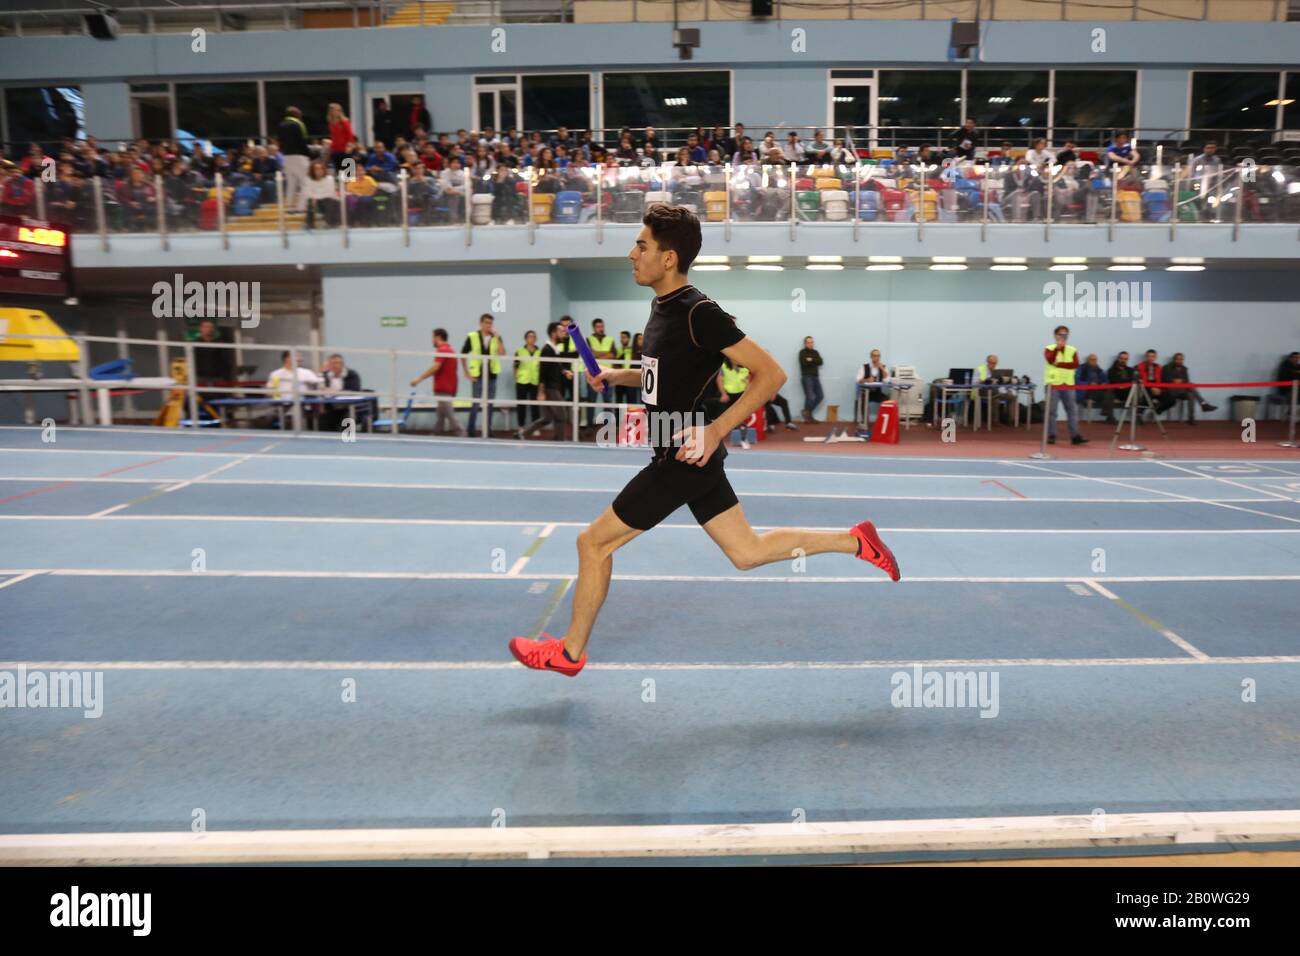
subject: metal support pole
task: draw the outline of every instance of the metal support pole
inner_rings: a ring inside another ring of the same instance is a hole
[[[223,176],[219,171],[215,176],[215,182],[218,222],[218,226],[222,239],[222,250],[229,250],[229,238],[226,228],[226,216],[223,181]]]
[[[1171,212],[1169,237],[1171,242],[1176,240],[1176,228],[1180,213],[1178,198],[1180,177],[1180,162],[1176,160],[1171,171],[1170,187],[1170,195],[1171,199],[1170,206]]]
[[[163,187],[163,181],[161,175],[155,175],[154,180],[156,203],[156,220],[162,248],[165,251],[169,250],[165,210],[165,199]]]
[[[81,419],[84,424],[94,424],[94,419],[92,415],[88,384],[88,370],[87,353],[88,345],[83,334],[75,337],[78,353],[76,365],[78,382],[79,404]]]
[[[860,233],[860,208],[861,186],[861,163],[853,166],[855,178],[855,189],[852,214],[853,222],[853,240],[855,243],[859,241]]]
[[[390,396],[391,404],[390,425],[390,431],[393,435],[398,433],[398,420],[399,416],[398,407],[397,374],[397,355],[396,350],[390,350]]]
[[[603,244],[603,167],[595,164],[595,181],[596,217],[596,244]],[[531,206],[528,213],[531,220]]]
[[[43,221],[46,219],[46,201],[43,175],[39,175],[35,179],[36,218]],[[45,168],[42,167],[41,173],[43,174]]]
[[[187,372],[186,379],[187,404],[189,411],[189,416],[192,428],[199,428],[199,422],[197,402],[197,395],[195,386],[196,372],[195,351],[192,342],[187,342],[183,345]]]
[[[491,345],[487,355],[481,357],[480,366],[480,412],[482,416],[481,437],[486,439],[490,437],[490,406],[488,400],[489,375],[488,371]],[[495,336],[492,341],[496,341]]]
[[[1300,381],[1293,380],[1291,384],[1290,411],[1287,441],[1279,442],[1278,445],[1282,447],[1295,448],[1300,446],[1296,441],[1297,407],[1297,399],[1300,388]]]
[[[731,172],[731,165],[729,161],[724,164],[724,193],[725,197],[724,214],[724,241],[729,243],[731,239],[732,215],[730,198],[732,185]]]
[[[277,202],[277,216],[282,248],[288,248],[284,187],[284,179],[282,171],[278,170],[275,173],[275,182]]]
[[[1237,188],[1237,193],[1234,214],[1234,225],[1232,238],[1234,242],[1238,241],[1240,231],[1245,192],[1245,183],[1242,171],[1242,165],[1238,163],[1237,172],[1238,179]]]
[[[1114,242],[1114,234],[1118,208],[1118,182],[1119,178],[1118,167],[1113,166],[1111,171],[1112,185],[1112,205],[1110,218],[1108,226],[1108,242]]]
[[[926,188],[926,169],[923,163],[920,168],[920,188],[919,195],[920,203],[917,212],[917,239],[919,243],[924,241],[925,206]]]
[[[97,230],[100,237],[102,250],[106,252],[110,250],[107,233],[105,212],[103,198],[102,183],[100,177],[94,176],[92,180],[92,188],[95,206]]]
[[[1047,441],[1050,429],[1054,424],[1051,413],[1052,407],[1051,399],[1053,385],[1047,384],[1045,388],[1043,427],[1040,443],[1040,449],[1029,457],[1033,459],[1048,460],[1052,457],[1047,451]],[[1032,394],[1031,396],[1030,408],[1032,411]]]
[[[533,205],[533,183],[534,177],[531,172],[526,180],[527,188],[528,216],[528,238],[530,246],[535,244],[536,232],[536,223]]]
[[[472,244],[471,217],[472,183],[470,173],[463,168],[461,169],[464,192],[464,223],[465,231],[464,236],[466,248]],[[530,203],[529,216],[531,223],[531,178],[530,180],[529,203]]]
[[[404,246],[410,247],[409,214],[408,174],[406,169],[402,168],[399,173],[400,208],[401,214],[401,226]]]
[[[985,168],[985,174],[982,181],[981,241],[983,242],[987,240],[989,197],[990,193],[989,188],[989,173],[991,166]]]
[[[1049,242],[1051,238],[1051,229],[1053,218],[1054,180],[1051,174],[1049,160],[1048,167],[1048,175],[1046,181],[1046,189],[1047,197],[1045,206],[1046,210],[1044,239]]]
[[[577,443],[580,439],[579,408],[580,372],[575,372],[573,380],[571,418],[572,416],[572,440]]]
[[[343,247],[349,249],[350,241],[348,226],[346,180],[346,173],[340,171],[338,175],[338,196],[340,219],[340,228]]]
[[[797,166],[790,166],[791,173],[789,177],[790,197],[790,240],[795,242],[797,225],[797,202],[796,198]]]

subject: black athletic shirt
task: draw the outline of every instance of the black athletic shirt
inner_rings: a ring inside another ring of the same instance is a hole
[[[723,360],[722,350],[740,342],[746,336],[736,325],[735,318],[693,286],[687,285],[654,300],[645,330],[641,372],[642,400],[649,412],[680,413],[689,424],[693,424],[693,413],[703,410],[703,400],[707,390],[712,387]],[[650,428],[656,457],[672,445],[671,428]],[[720,445],[715,455],[725,457],[725,450]]]

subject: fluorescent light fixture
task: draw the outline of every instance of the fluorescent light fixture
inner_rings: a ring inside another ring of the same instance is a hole
[[[723,255],[701,255],[696,258],[695,262],[698,264],[713,264],[722,263],[724,264],[729,262],[729,256]]]
[[[1049,97],[1035,97],[1032,102],[1036,104],[1044,104],[1049,102]]]
[[[1028,265],[1022,264],[995,264],[990,267],[990,271],[1000,271],[1004,272],[1011,271],[1025,271],[1029,269]]]
[[[1170,261],[1175,264],[1188,265],[1195,265],[1204,264],[1205,261],[1203,257],[1185,256],[1173,256]]]
[[[783,271],[784,267],[780,265],[764,264],[749,264],[745,266],[747,270],[760,271]]]
[[[747,257],[747,261],[751,263],[778,263],[782,261],[783,257],[779,255],[751,255]]]
[[[1166,271],[1183,272],[1197,272],[1204,271],[1206,267],[1203,265],[1172,265],[1167,267]]]
[[[1145,271],[1147,267],[1141,264],[1113,264],[1107,267],[1107,271],[1126,272],[1138,272]]]
[[[1079,256],[1055,256],[1052,260],[1053,263],[1062,264],[1084,264],[1088,261],[1087,257]]]
[[[1116,256],[1111,258],[1114,264],[1145,264],[1146,258],[1142,256]]]
[[[683,97],[668,97],[664,99],[665,106],[683,106],[687,105],[687,98]]]
[[[825,263],[821,264],[811,263],[805,266],[805,269],[813,271],[836,271],[843,270],[844,266],[841,264],[833,264]]]
[[[900,256],[884,255],[873,255],[868,257],[869,263],[902,263],[904,258]]]
[[[929,266],[930,271],[963,271],[968,269],[967,265],[963,263],[934,263]]]
[[[1012,98],[1008,96],[994,96],[988,98],[988,103],[1001,104],[1006,104],[1011,102]]]
[[[964,256],[932,256],[932,263],[946,263],[950,264],[965,263],[968,259]]]
[[[901,264],[874,264],[866,266],[866,271],[898,271],[902,270],[906,267]]]
[[[1083,264],[1054,264],[1049,267],[1049,271],[1058,272],[1063,272],[1086,271],[1088,267]]]
[[[725,264],[696,264],[692,267],[697,271],[729,271],[732,266]]]
[[[993,258],[993,262],[999,264],[1020,264],[1027,263],[1027,257],[1005,256],[998,256]]]
[[[841,263],[844,258],[840,255],[810,255],[807,260],[812,263]]]

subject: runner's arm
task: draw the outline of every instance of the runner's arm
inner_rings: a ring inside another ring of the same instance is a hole
[[[751,338],[747,337],[732,346],[723,350],[723,354],[737,367],[743,366],[750,370],[750,378],[746,390],[731,400],[722,415],[708,426],[721,439],[746,420],[776,395],[787,380],[785,372],[774,358]]]

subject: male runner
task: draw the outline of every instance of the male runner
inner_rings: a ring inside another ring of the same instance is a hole
[[[641,370],[603,369],[588,381],[620,385],[640,384],[647,411],[653,455],[651,462],[633,478],[605,511],[578,536],[579,569],[569,629],[563,639],[544,634],[540,640],[517,637],[508,644],[514,657],[528,667],[576,676],[586,664],[585,646],[609,587],[614,552],[685,505],[740,571],[805,554],[832,552],[852,554],[885,570],[895,582],[900,576],[895,558],[868,520],[842,533],[786,528],[754,533],[723,470],[724,438],[777,393],[787,378],[775,358],[736,327],[734,318],[687,281],[686,272],[703,245],[696,215],[680,207],[655,204],[648,209],[630,258],[635,281],[657,293],[645,331]],[[706,389],[714,382],[724,357],[751,370],[750,386],[713,422],[694,425]],[[664,419],[688,424],[678,431],[661,426]]]

